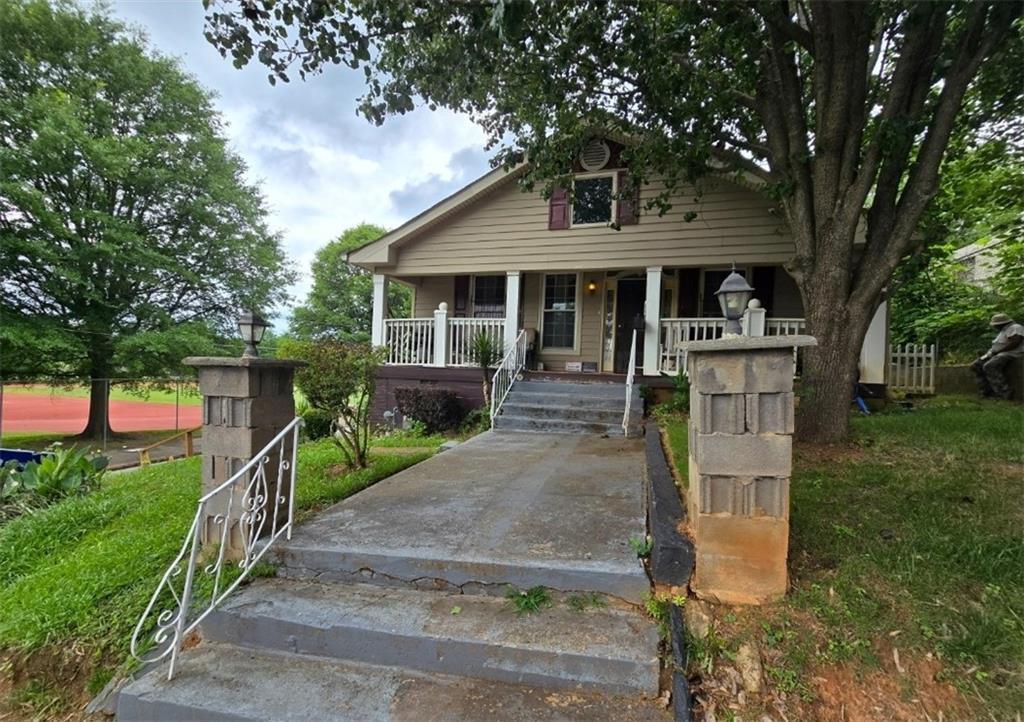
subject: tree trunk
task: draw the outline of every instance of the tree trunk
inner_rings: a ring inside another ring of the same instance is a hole
[[[81,432],[80,437],[91,439],[101,439],[106,435],[112,435],[109,416],[109,407],[110,377],[111,373],[110,360],[114,354],[111,344],[97,343],[90,350],[90,389],[88,417],[85,429]]]
[[[861,308],[839,290],[806,295],[805,310],[809,333],[817,338],[818,345],[807,349],[804,355],[797,420],[797,435],[800,440],[816,442],[837,443],[847,440],[853,391],[859,375],[858,365],[861,348],[875,308]]]

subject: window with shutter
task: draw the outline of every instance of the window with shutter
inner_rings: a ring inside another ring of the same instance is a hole
[[[549,230],[563,230],[569,228],[569,209],[568,190],[564,188],[556,188],[553,189],[549,204]]]

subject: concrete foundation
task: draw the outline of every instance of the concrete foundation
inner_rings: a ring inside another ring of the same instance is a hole
[[[789,486],[792,462],[792,435],[794,427],[794,346],[814,345],[814,339],[806,336],[785,337],[738,337],[686,344],[691,391],[688,512],[696,544],[696,568],[691,587],[698,596],[726,603],[757,604],[779,599],[786,593],[789,526]]]

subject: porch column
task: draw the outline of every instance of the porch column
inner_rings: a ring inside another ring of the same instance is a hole
[[[645,312],[644,361],[642,373],[647,376],[657,376],[659,372],[660,361],[659,357],[660,333],[662,266],[647,267]]]
[[[889,363],[888,354],[888,340],[887,336],[888,324],[887,302],[883,301],[879,306],[874,315],[865,336],[862,347],[859,366],[860,372],[860,379],[861,383],[882,385],[886,383],[886,371]]]
[[[387,315],[388,283],[387,275],[374,273],[373,279],[372,316],[371,342],[374,347],[383,346],[385,342],[384,331],[384,320]]]
[[[519,271],[508,271],[506,283],[505,308],[503,343],[505,353],[514,346],[519,332],[518,316],[520,297],[520,281],[521,275]]]

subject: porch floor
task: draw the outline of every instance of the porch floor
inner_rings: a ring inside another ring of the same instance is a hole
[[[501,594],[509,583],[522,588],[540,585],[562,591],[596,591],[638,603],[650,589],[647,577],[628,540],[645,534],[644,459],[641,439],[549,434],[486,432],[343,501],[297,529],[293,539],[282,547],[279,560],[287,575],[328,580],[380,577],[437,588],[467,587],[483,590],[490,584]]]
[[[625,384],[626,374],[603,372],[595,373],[591,372],[539,371],[526,370],[523,375],[524,380],[540,381],[544,380],[577,383]],[[639,369],[634,383],[654,388],[672,388],[674,384],[672,377],[662,376],[641,376]]]

